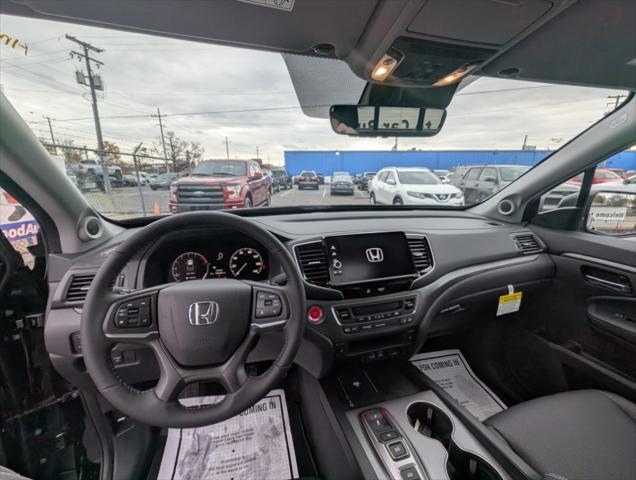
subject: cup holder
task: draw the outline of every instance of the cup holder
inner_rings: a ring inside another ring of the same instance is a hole
[[[434,405],[422,402],[418,402],[410,406],[406,412],[410,423],[417,432],[440,442],[448,453],[446,469],[451,480],[502,480],[500,475],[482,458],[461,449],[454,441],[452,436],[453,430],[453,424],[448,415]]]

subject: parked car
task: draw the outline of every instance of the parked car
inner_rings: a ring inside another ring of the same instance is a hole
[[[480,202],[489,197],[497,191],[503,188],[526,172],[531,167],[520,165],[489,165],[481,166],[471,167],[465,174],[458,186],[463,191],[466,204],[472,204]]]
[[[434,173],[441,179],[443,183],[450,183],[449,176],[451,172],[449,170],[443,169],[434,169],[433,172]]]
[[[467,166],[459,166],[450,170],[448,177],[449,183],[453,185],[458,186],[462,179],[465,174],[471,167]]]
[[[201,162],[192,172],[190,176],[181,178],[170,185],[169,209],[173,213],[206,210],[216,210],[238,208],[249,208],[255,206],[267,206],[271,204],[272,180],[269,176],[264,175],[258,163],[252,160],[215,160]]]
[[[122,182],[123,186],[137,186],[139,182],[138,181],[136,175],[123,175],[122,178]],[[140,179],[143,185],[143,181],[140,177]]]
[[[371,204],[416,205],[430,205],[459,206],[463,205],[463,193],[457,187],[443,183],[431,170],[423,168],[412,168],[390,167],[381,170],[372,180],[369,187],[369,196]]]
[[[317,190],[319,189],[320,181],[318,176],[315,171],[304,171],[299,174],[298,179],[298,189],[302,190],[306,188],[312,188]]]
[[[81,174],[92,174],[94,175],[103,173],[101,163],[101,161],[96,159],[81,159],[78,164]],[[121,179],[122,175],[121,167],[113,165],[108,165],[108,170],[109,176],[113,176],[117,177]]]
[[[626,179],[623,183],[619,184],[611,183],[601,183],[593,184],[590,189],[590,195],[603,191],[622,193],[629,192],[636,194],[636,175],[630,179]],[[579,196],[578,191],[562,198],[558,204],[558,208],[569,207],[575,207]]]
[[[340,175],[336,176],[334,175],[331,182],[330,187],[330,195],[343,194],[350,195],[354,195],[354,187],[353,178],[349,175]]]
[[[293,184],[292,179],[288,173],[284,168],[275,168],[277,169],[272,169],[272,173],[274,182],[278,185],[279,190],[282,189],[289,189],[293,188]]]
[[[621,177],[625,179],[626,177],[627,179],[629,175],[627,175],[624,169],[618,168],[607,168],[604,170],[610,171],[615,173]]]
[[[321,173],[317,173],[318,180],[320,185],[324,185],[325,183],[325,178],[324,174]]]
[[[144,185],[149,184],[150,180],[150,174],[143,172],[140,171],[139,174],[140,179],[143,186]],[[134,173],[133,174],[136,178],[136,173]]]
[[[376,172],[364,172],[361,176],[358,185],[360,190],[366,191],[368,190],[369,182],[373,179],[376,174]]]
[[[615,171],[616,169],[597,168],[593,179],[591,184],[606,183],[621,183],[624,178]],[[584,174],[582,173],[572,178],[568,183],[579,185],[582,183]]]
[[[177,173],[163,173],[158,175],[150,180],[150,188],[153,190],[168,190],[171,183],[178,179],[181,176]]]

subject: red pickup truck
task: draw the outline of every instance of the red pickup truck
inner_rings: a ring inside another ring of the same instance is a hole
[[[192,171],[191,175],[181,178],[170,185],[170,191],[169,206],[171,213],[177,213],[193,211],[229,209],[234,208],[249,208],[255,206],[267,206],[271,204],[272,182],[270,177],[264,175],[257,162],[250,160],[212,160],[202,162]]]

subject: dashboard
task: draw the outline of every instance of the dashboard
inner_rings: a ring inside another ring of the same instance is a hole
[[[255,216],[248,219],[280,239],[294,259],[304,281],[307,308],[305,337],[296,361],[317,377],[324,375],[335,361],[373,361],[396,357],[407,358],[419,349],[427,337],[459,329],[482,317],[512,285],[523,285],[524,298],[546,287],[554,271],[554,265],[539,238],[522,226],[503,223],[463,212],[326,212]],[[158,239],[132,256],[115,286],[133,290],[201,278],[231,278],[276,283],[281,280],[282,268],[263,246],[250,237],[236,231],[193,226]],[[131,227],[96,249],[77,257],[52,258],[60,266],[51,268],[50,287],[54,293],[45,328],[48,350],[57,369],[76,384],[89,381],[85,373],[77,371],[77,360],[81,355],[81,346],[76,346],[82,303],[75,295],[86,291],[85,285],[99,268],[108,252],[137,231]],[[137,362],[119,364],[118,372],[131,383],[157,378],[152,353],[134,349]],[[285,340],[276,332],[260,340],[249,361],[269,361]],[[537,247],[530,251],[521,251],[519,237],[536,239]]]
[[[196,279],[231,278],[259,281],[268,280],[270,272],[269,255],[263,247],[251,239],[235,232],[194,230],[165,237],[151,247],[142,261],[141,274],[141,284],[146,287],[175,282],[183,282]]]

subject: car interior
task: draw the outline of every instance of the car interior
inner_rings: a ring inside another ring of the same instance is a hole
[[[295,62],[319,60],[328,66],[302,71],[328,88],[338,78],[328,65],[345,65],[365,88],[352,108],[331,109],[333,133],[362,137],[433,136],[452,127],[451,100],[472,77],[483,77],[613,89],[627,92],[623,101],[510,183],[470,205],[447,207],[396,204],[246,208],[223,212],[201,211],[117,220],[99,212],[51,161],[46,150],[4,93],[0,93],[0,186],[33,215],[40,227],[30,267],[0,234],[0,420],[0,478],[92,479],[283,478],[430,480],[593,480],[636,479],[636,193],[631,186],[615,187],[616,208],[633,226],[607,233],[589,226],[600,221],[594,202],[604,186],[591,184],[598,164],[636,144],[636,1],[624,0],[131,0],[2,0],[0,14],[173,38],[284,54],[300,99],[303,79]],[[221,429],[211,443],[195,432],[281,407],[283,427],[248,422],[260,444],[255,456],[217,457],[213,449],[225,448]],[[569,206],[542,211],[542,196],[576,175],[582,175],[579,192]],[[381,108],[415,109],[416,126],[388,133],[378,120]],[[363,128],[362,105],[377,122]],[[170,453],[184,461],[165,464]],[[196,403],[194,399],[211,397],[212,403]]]

